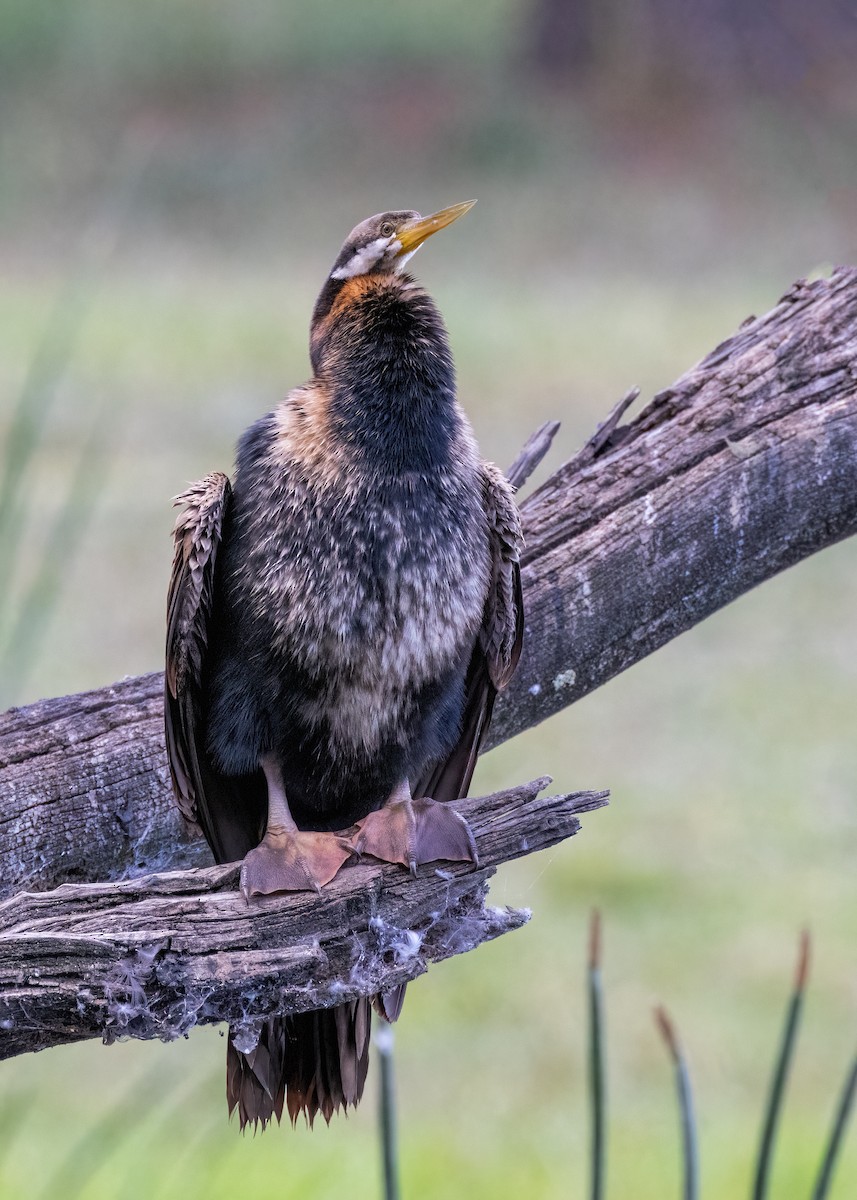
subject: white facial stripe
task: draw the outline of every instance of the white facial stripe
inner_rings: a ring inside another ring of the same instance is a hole
[[[409,252],[399,255],[396,260],[396,270],[402,270],[406,264],[417,252],[421,248],[421,244]]]
[[[357,250],[349,261],[342,267],[332,272],[331,278],[338,279],[347,279],[366,273],[382,258],[392,241],[391,237],[382,237],[371,242]]]

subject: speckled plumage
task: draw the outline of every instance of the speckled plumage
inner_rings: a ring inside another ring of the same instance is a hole
[[[263,837],[272,767],[281,777],[289,812],[301,830],[341,830],[383,806],[398,789],[442,800],[465,794],[496,695],[514,671],[522,636],[517,509],[503,474],[480,458],[468,421],[457,402],[452,362],[443,322],[430,297],[394,260],[410,257],[385,230],[405,228],[418,214],[393,212],[361,223],[346,242],[314,308],[310,346],[314,377],[246,431],[239,445],[234,483],[215,473],[178,498],[188,506],[177,523],[167,640],[167,745],[177,799],[185,816],[198,822],[220,860],[246,856]],[[283,1048],[261,1089],[254,1057],[230,1048],[230,1093],[245,1122],[282,1111],[284,1089],[291,1115],[357,1102],[365,1073],[365,1053],[354,1059],[353,1023],[368,1021],[361,1002],[345,1024],[330,1014],[315,1014],[301,1036],[326,1047],[311,1066],[305,1052],[289,1057],[282,1029],[274,1023],[265,1043]]]
[[[419,776],[426,764],[449,752],[459,732],[465,672],[482,619],[490,571],[488,527],[483,502],[482,467],[469,426],[454,398],[451,365],[438,314],[423,293],[410,337],[411,359],[398,387],[383,386],[390,373],[384,359],[351,364],[298,390],[246,433],[239,448],[229,537],[224,542],[218,613],[212,645],[211,705],[207,743],[218,766],[230,775],[254,770],[259,754],[272,748],[282,760],[291,809],[299,824],[341,829],[382,804],[400,778]],[[378,318],[369,299],[360,298],[377,331],[408,322],[415,285],[398,277],[377,299],[386,311]],[[347,370],[354,371],[365,399],[341,379]],[[325,416],[307,431],[307,409]],[[248,648],[256,669],[247,673]],[[420,338],[433,344],[421,353]]]

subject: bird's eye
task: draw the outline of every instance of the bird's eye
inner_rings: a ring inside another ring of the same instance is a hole
[[[395,231],[394,225],[390,221],[385,221],[380,228],[381,236],[388,237],[392,236]]]

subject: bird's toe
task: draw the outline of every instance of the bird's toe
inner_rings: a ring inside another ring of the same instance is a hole
[[[353,844],[357,853],[370,855],[383,861],[400,864],[415,874],[418,865],[441,860],[478,862],[476,847],[469,825],[452,807],[429,798],[392,801],[361,820]]]

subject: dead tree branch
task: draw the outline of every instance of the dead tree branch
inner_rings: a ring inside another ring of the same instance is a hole
[[[499,863],[551,845],[579,831],[578,815],[605,804],[607,793],[584,793],[548,798],[538,796],[548,781],[543,779],[490,797],[460,801],[456,807],[471,823],[479,850],[479,869],[463,864],[421,867],[415,879],[402,869],[368,861],[346,867],[320,894],[300,893],[270,897],[248,904],[237,890],[236,865],[150,875],[116,884],[66,884],[49,893],[19,893],[0,905],[0,1058],[94,1036],[174,1039],[198,1023],[252,1024],[272,1013],[317,1008],[396,986],[423,973],[429,965],[519,927],[530,918],[525,910],[486,907],[487,881]]]

